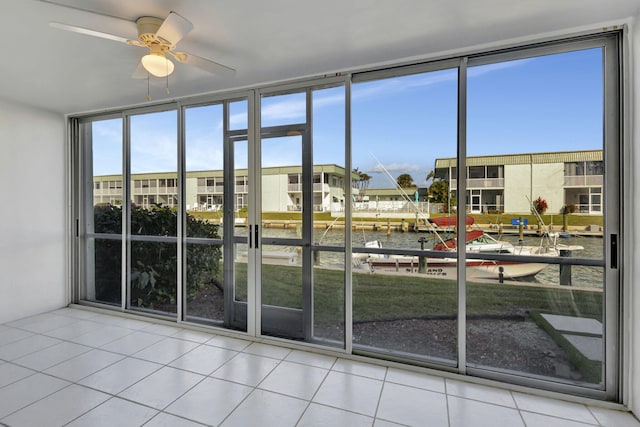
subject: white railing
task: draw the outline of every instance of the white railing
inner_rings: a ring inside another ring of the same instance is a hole
[[[198,193],[202,194],[205,193],[217,193],[222,194],[223,192],[224,187],[221,185],[217,185],[215,186],[198,186],[197,189]]]
[[[472,188],[476,189],[481,188],[485,188],[489,189],[494,188],[504,188],[504,178],[471,178],[467,180],[467,188]],[[451,179],[451,189],[457,189],[457,179]]]
[[[314,183],[313,186],[313,191],[315,192],[319,192],[323,191],[325,192],[329,192],[329,186],[328,184],[318,183]],[[302,185],[301,183],[291,184],[292,183],[288,184],[288,192],[302,192]]]
[[[580,175],[576,176],[564,176],[564,185],[568,187],[595,186],[602,186],[603,182],[603,175]]]

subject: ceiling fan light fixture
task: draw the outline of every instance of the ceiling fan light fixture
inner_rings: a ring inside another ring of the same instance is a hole
[[[157,77],[164,77],[170,75],[174,70],[174,66],[173,62],[168,59],[164,54],[160,53],[152,53],[145,55],[142,59],[142,64],[145,69],[151,74]]]

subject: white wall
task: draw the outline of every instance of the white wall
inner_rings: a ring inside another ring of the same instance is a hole
[[[533,164],[533,185],[531,199],[533,202],[539,197],[547,201],[548,206],[547,214],[558,214],[564,203],[564,163],[552,163],[548,164]]]
[[[276,174],[274,175],[264,175],[262,178],[262,211],[278,212],[287,212],[287,207],[291,202],[288,191],[288,174]],[[302,196],[300,193],[300,204],[302,204]]]
[[[640,254],[638,250],[640,239],[640,230],[638,217],[640,213],[640,174],[638,170],[640,166],[640,150],[638,146],[640,142],[640,24],[640,14],[631,25],[629,75],[631,85],[628,91],[630,116],[629,124],[630,128],[630,143],[625,154],[631,158],[631,166],[626,177],[629,181],[632,201],[625,206],[626,225],[630,228],[626,234],[627,239],[625,246],[629,253],[625,260],[631,261],[625,264],[626,271],[625,277],[630,279],[628,283],[629,289],[630,302],[628,314],[630,318],[630,334],[631,338],[629,359],[631,371],[629,376],[630,394],[629,405],[636,415],[640,417],[640,270],[637,266],[640,261]]]
[[[526,213],[530,212],[529,202],[526,197],[531,197],[531,180],[532,166],[528,164],[522,165],[504,165],[504,180],[506,184],[504,191],[504,211],[507,213]]]
[[[0,177],[2,201],[0,212],[0,323],[57,308],[66,305],[67,285],[65,275],[65,118],[62,116],[0,100]]]

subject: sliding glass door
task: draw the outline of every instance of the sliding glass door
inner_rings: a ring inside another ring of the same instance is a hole
[[[619,398],[620,322],[620,171],[620,75],[618,33],[614,33],[369,71],[79,118],[78,242],[83,259],[78,289],[81,300],[188,322],[241,330],[251,336],[293,340],[364,355],[614,401]]]
[[[606,302],[618,299],[617,246],[619,213],[618,184],[618,147],[615,105],[617,78],[613,64],[608,64],[605,52],[615,47],[602,41],[590,41],[470,60],[467,70],[466,188],[472,195],[467,212],[474,212],[474,192],[481,193],[480,208],[501,232],[494,235],[502,255],[484,259],[492,248],[467,231],[466,306],[466,352],[468,369],[475,374],[500,378],[512,374],[598,389],[606,389],[607,369],[615,371],[617,356],[612,350],[617,339],[616,322],[618,308]],[[597,194],[596,212],[582,201],[582,194]],[[473,170],[488,165],[500,168],[502,179],[487,176],[488,169]],[[498,195],[503,206],[502,210],[492,210]],[[523,215],[529,219],[528,224],[518,225]]]
[[[458,72],[451,63],[439,69],[432,67],[409,67],[390,76],[371,74],[357,80],[353,85],[352,158],[358,188],[354,193],[351,212],[353,259],[353,350],[426,363],[434,363],[455,367],[458,359],[458,293],[455,272],[443,267],[442,259],[424,256],[422,250],[429,251],[441,241],[429,220],[433,216],[452,215],[448,182],[438,180],[432,182],[434,160],[439,156],[455,156],[457,144],[457,114]]]

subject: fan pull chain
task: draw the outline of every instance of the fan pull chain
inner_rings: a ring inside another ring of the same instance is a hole
[[[146,100],[149,101],[151,100],[150,91],[150,74],[151,73],[147,72],[147,93]]]
[[[169,78],[168,61],[165,62],[166,70],[166,93],[169,94],[170,94],[169,87]]]

